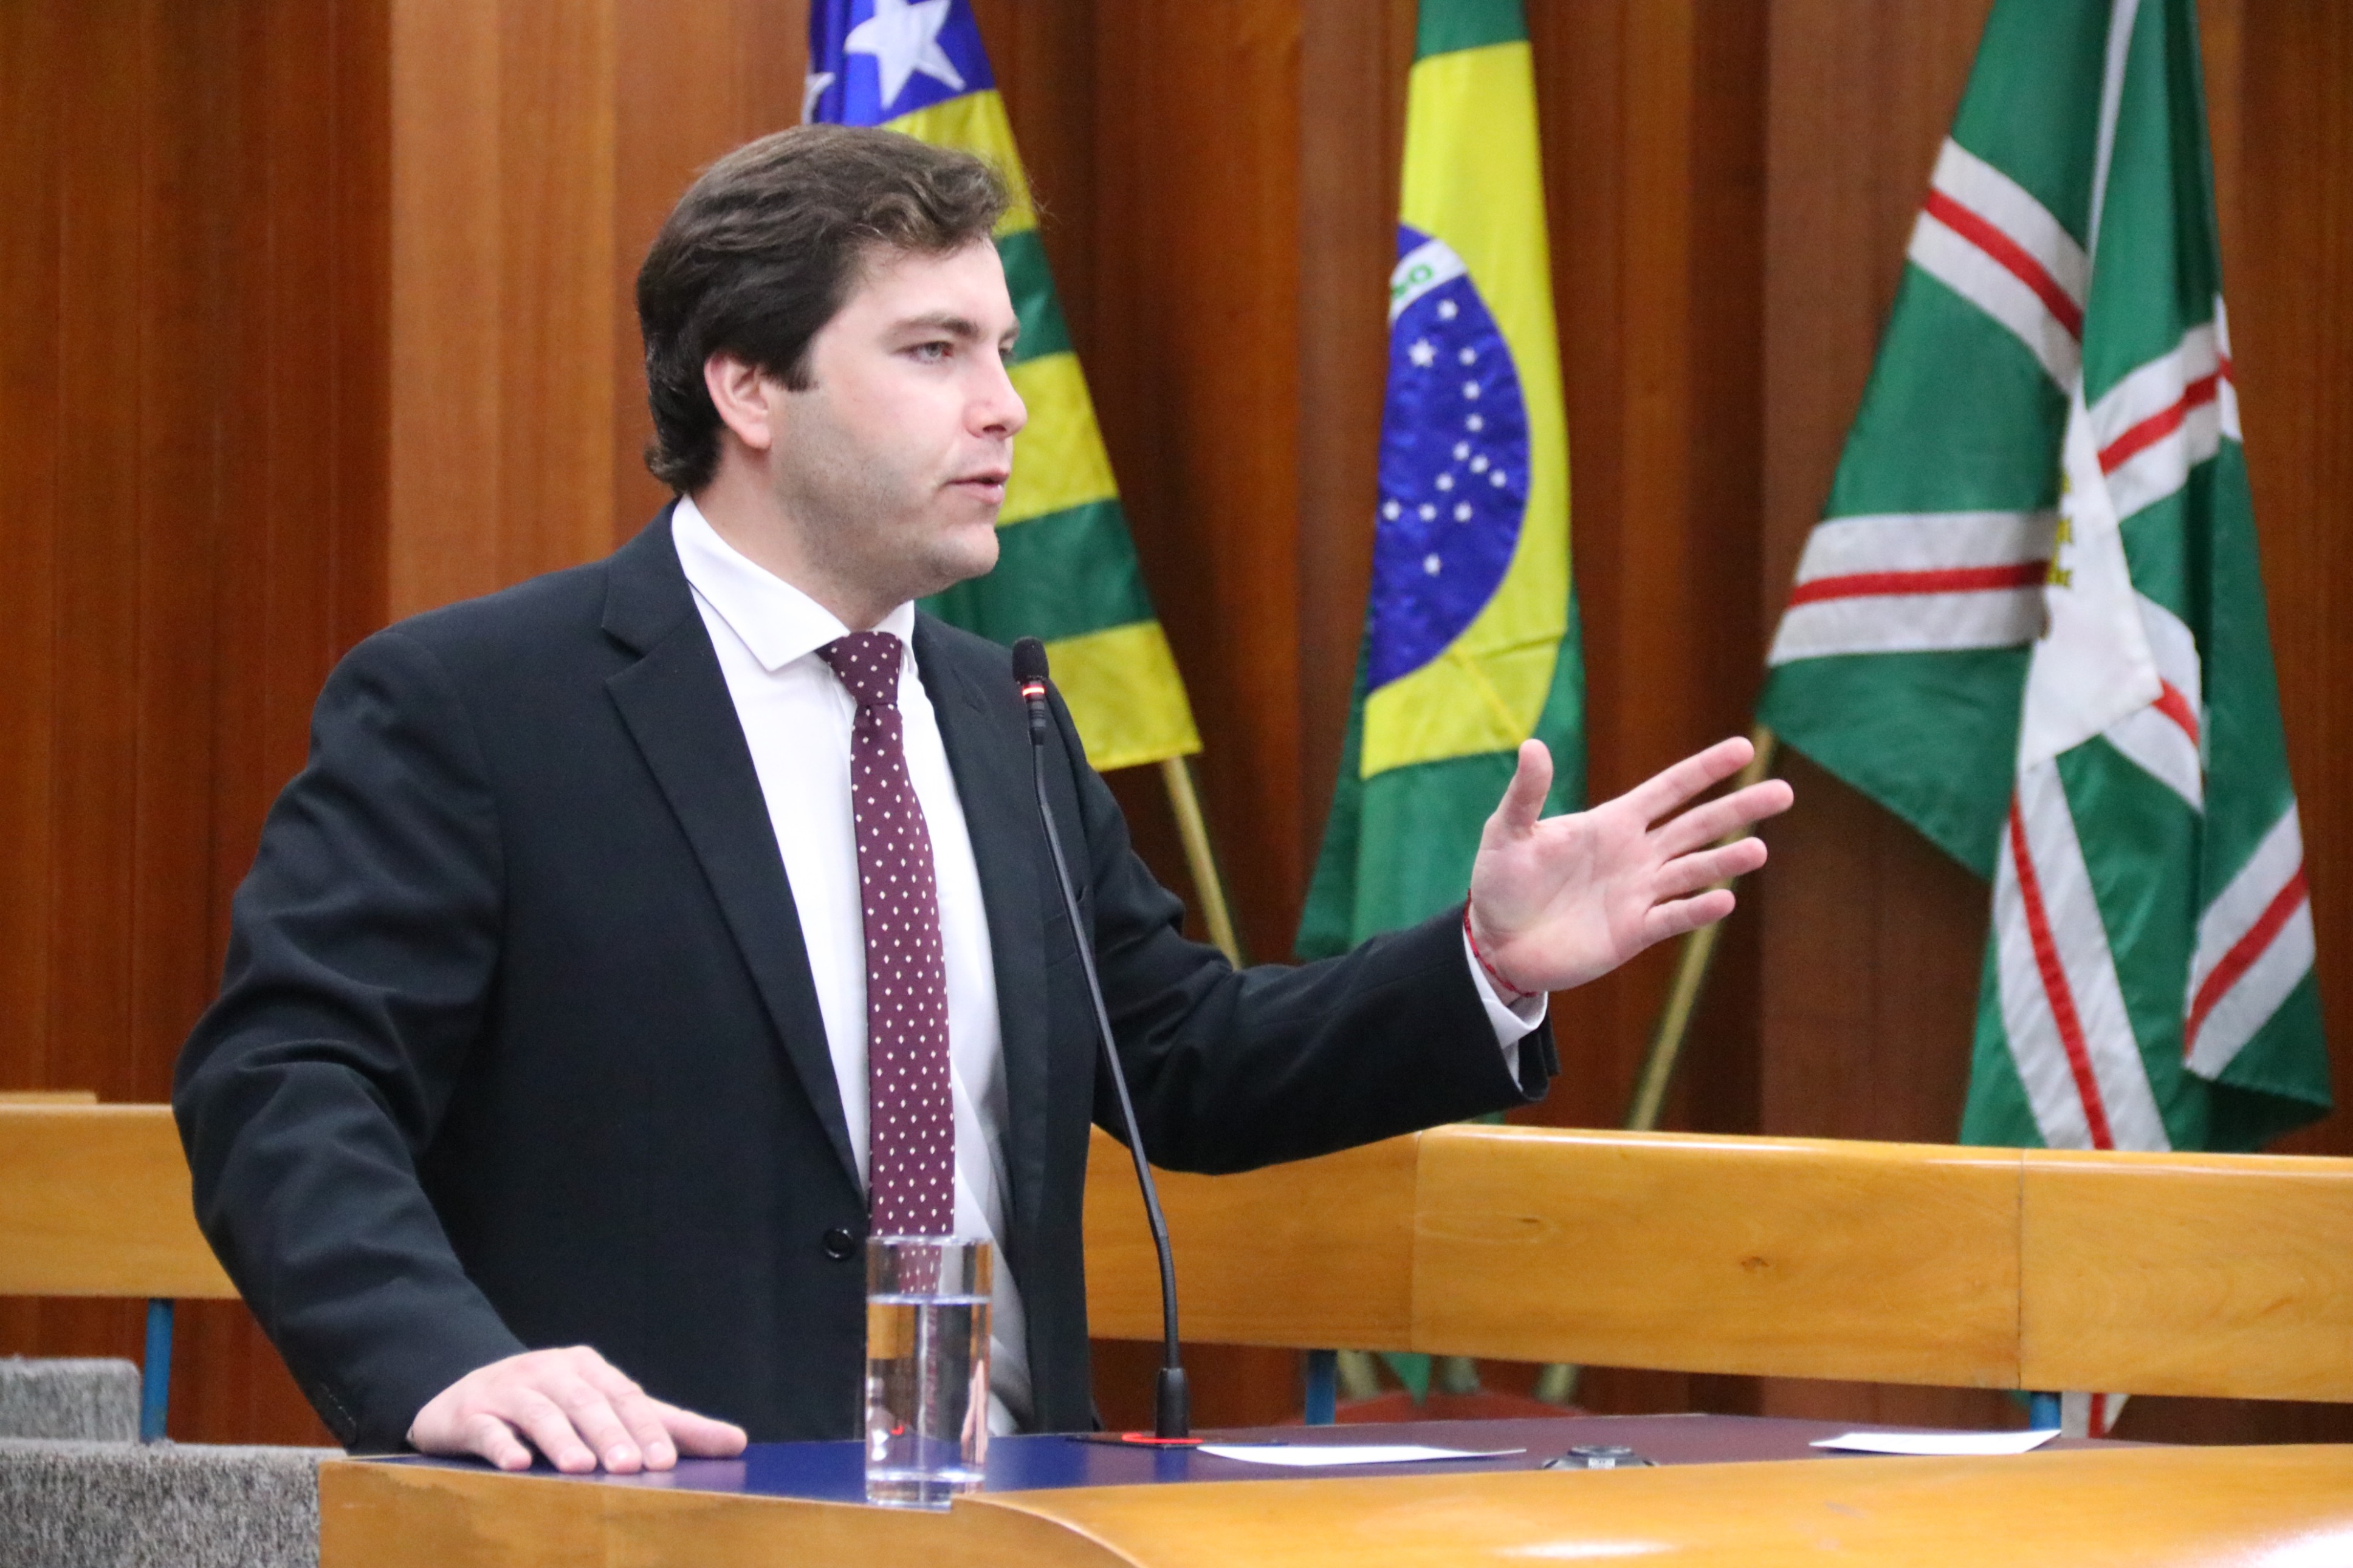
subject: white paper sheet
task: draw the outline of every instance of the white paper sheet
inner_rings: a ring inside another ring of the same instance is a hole
[[[1812,1442],[1810,1447],[1841,1451],[1887,1455],[1957,1457],[2013,1455],[2033,1450],[2059,1435],[2057,1428],[1984,1433],[1936,1432],[1852,1432]]]
[[[1466,1450],[1410,1445],[1311,1445],[1254,1446],[1204,1444],[1196,1451],[1225,1458],[1258,1464],[1294,1468],[1368,1465],[1486,1458],[1525,1453],[1524,1447],[1492,1450]]]

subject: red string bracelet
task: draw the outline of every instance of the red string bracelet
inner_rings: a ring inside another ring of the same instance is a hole
[[[1481,950],[1471,922],[1469,903],[1466,900],[1463,914],[1462,928],[1472,955],[1493,984],[1514,1003],[1533,999],[1538,993],[1524,990],[1506,979]]]

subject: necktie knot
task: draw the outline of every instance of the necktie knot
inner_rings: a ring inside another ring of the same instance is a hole
[[[895,635],[882,630],[853,632],[817,648],[817,654],[830,666],[860,709],[895,708],[902,658],[902,643]]]

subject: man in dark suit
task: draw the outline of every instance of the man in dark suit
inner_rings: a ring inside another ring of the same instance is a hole
[[[954,1146],[931,1167],[940,1228],[992,1235],[1002,1247],[997,1421],[1056,1430],[1090,1424],[1080,1204],[1090,1121],[1109,1123],[1076,941],[1058,899],[1032,794],[1030,737],[1005,650],[914,613],[912,601],[987,569],[1022,407],[1003,365],[1018,324],[988,237],[1004,195],[983,165],[890,133],[823,127],[780,133],[714,164],[673,213],[638,281],[658,442],[650,461],[681,498],[611,559],[401,623],[353,649],[319,700],[310,763],[276,804],[237,908],[224,989],[184,1051],[175,1097],[203,1226],[310,1399],[347,1445],[478,1453],[500,1464],[637,1469],[764,1439],[851,1434],[863,1335],[860,1242],[905,1187],[901,1102],[867,1081],[904,1049]],[[1725,742],[1597,811],[1538,822],[1549,762],[1534,742],[1486,833],[1467,907],[1323,964],[1239,972],[1180,934],[1179,903],[1150,879],[1057,700],[1047,777],[1149,1152],[1162,1165],[1215,1172],[1305,1156],[1535,1098],[1556,1069],[1541,998],[1731,908],[1708,884],[1762,863],[1762,845],[1710,841],[1788,803],[1774,783],[1670,816],[1745,762],[1745,742]],[[880,907],[872,888],[913,845],[921,891]],[[905,1043],[897,1012],[931,1019]]]

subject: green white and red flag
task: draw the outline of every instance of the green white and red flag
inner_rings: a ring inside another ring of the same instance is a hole
[[[1789,742],[1904,817],[1994,885],[1964,1142],[2073,1149],[2250,1148],[2329,1109],[2328,1074],[2314,974],[2315,938],[2267,628],[2223,306],[2194,0],[1998,0],[1908,248],[1907,267],[1867,391],[1771,651],[1760,717]]]

